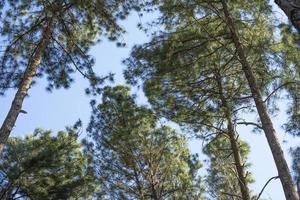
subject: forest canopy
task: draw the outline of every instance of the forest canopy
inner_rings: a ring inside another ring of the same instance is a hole
[[[252,1],[202,0],[37,0],[2,0],[0,4],[0,153],[0,200],[41,200],[45,199],[70,200],[98,199],[112,200],[244,200],[275,199],[300,200],[300,152],[299,147],[300,125],[300,53],[299,49],[300,19],[300,3],[296,0]],[[47,110],[52,110],[56,117],[50,116]]]

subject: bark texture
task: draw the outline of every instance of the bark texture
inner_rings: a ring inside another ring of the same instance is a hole
[[[295,28],[300,32],[300,0],[275,0],[275,2],[280,8],[280,9],[284,11],[284,12],[287,16]]]
[[[300,198],[300,176],[297,180],[296,185],[297,183],[297,189],[298,195]]]
[[[221,76],[219,72],[216,72],[217,75],[216,80],[217,78],[219,93],[220,95],[223,108],[224,108],[227,121],[227,134],[229,138],[230,143],[233,156],[234,160],[234,164],[237,171],[238,181],[240,189],[240,190],[243,200],[249,200],[251,199],[247,181],[246,179],[245,168],[241,158],[240,149],[237,140],[235,132],[233,123],[232,122],[232,117],[231,110],[228,103],[227,99],[224,94],[222,80]]]
[[[24,73],[23,78],[13,100],[9,111],[0,129],[0,155],[1,155],[5,144],[16,122],[18,116],[21,110],[24,99],[28,93],[28,91],[32,85],[33,79],[36,75],[38,66],[41,62],[45,50],[49,44],[54,27],[57,20],[57,15],[54,14],[50,19],[48,24],[44,28],[41,39],[35,50],[35,52],[32,57],[29,61],[29,64]]]
[[[257,82],[250,65],[247,60],[243,45],[241,44],[240,39],[236,30],[234,22],[229,12],[226,1],[222,0],[222,4],[226,22],[231,32],[232,38],[235,45],[240,62],[241,62],[244,73],[249,85],[261,121],[263,129],[269,145],[277,168],[278,174],[282,184],[286,199],[289,200],[299,200],[298,196],[295,189],[293,185],[292,178],[286,161],[282,150],[279,142],[277,138],[276,133],[264,102],[259,88]]]
[[[244,165],[242,161],[240,153],[239,146],[237,142],[236,135],[234,131],[234,127],[232,123],[231,118],[230,116],[227,117],[228,129],[228,134],[230,141],[231,147],[233,154],[235,167],[237,171],[241,193],[243,200],[249,200],[251,199],[247,181],[246,179],[246,175]]]

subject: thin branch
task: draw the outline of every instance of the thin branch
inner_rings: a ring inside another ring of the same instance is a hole
[[[66,54],[69,58],[70,60],[73,64],[77,71],[85,78],[89,79],[89,77],[82,71],[81,70],[77,65],[75,61],[74,62],[73,58],[66,48],[58,41],[53,37],[52,38],[61,48]]]
[[[236,197],[240,199],[242,199],[242,197],[238,195],[225,192],[220,192],[223,194],[228,195],[226,196]]]
[[[277,91],[286,86],[290,84],[296,83],[298,82],[292,81],[284,83],[283,84],[279,86],[274,90],[270,93],[264,101],[264,103],[268,101],[271,97],[271,96],[277,92]]]
[[[259,199],[261,196],[264,190],[269,183],[274,179],[274,180],[279,178],[279,176],[275,176],[271,178],[266,182],[266,183],[259,194],[256,200],[260,200]]]
[[[232,99],[237,100],[243,100],[253,98],[253,96],[251,95],[247,96],[235,97]]]
[[[237,122],[236,124],[248,126],[248,125],[252,125],[255,126],[260,129],[263,129],[262,126],[256,123],[252,122]]]

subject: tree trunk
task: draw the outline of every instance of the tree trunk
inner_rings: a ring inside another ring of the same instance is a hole
[[[216,74],[216,78],[218,83],[218,88],[221,99],[222,105],[225,110],[225,113],[227,121],[227,134],[229,137],[231,148],[233,155],[235,167],[237,171],[238,179],[238,181],[241,193],[243,200],[249,200],[251,199],[247,181],[246,178],[244,165],[242,162],[239,145],[238,145],[235,132],[233,123],[232,122],[232,117],[231,110],[229,106],[226,98],[224,94],[223,89],[222,79],[220,74],[217,70]]]
[[[13,100],[9,111],[1,127],[0,132],[0,155],[1,155],[5,144],[16,122],[18,116],[21,110],[24,99],[28,93],[29,88],[30,89],[33,79],[37,72],[38,66],[41,62],[45,50],[50,43],[51,35],[58,17],[56,15],[52,16],[47,26],[44,28],[41,39],[38,44],[36,48],[31,60],[28,60],[29,64],[24,73],[22,80]]]
[[[300,198],[300,177],[299,176],[296,183],[297,185],[297,189],[298,195]]]
[[[275,0],[275,2],[284,12],[287,16],[288,18],[296,29],[300,32],[300,1],[298,0]]]
[[[228,135],[230,140],[231,149],[233,153],[234,161],[238,176],[240,189],[243,200],[249,200],[251,199],[247,181],[246,178],[245,170],[244,165],[241,158],[240,151],[237,141],[235,133],[233,124],[231,119],[230,114],[228,115],[229,112],[226,112],[227,118]]]
[[[279,142],[277,138],[276,133],[264,102],[261,93],[250,65],[247,60],[244,49],[243,45],[241,43],[232,18],[231,17],[227,5],[226,0],[222,0],[222,4],[226,22],[231,32],[232,38],[236,49],[238,54],[239,60],[242,65],[242,69],[248,82],[253,98],[255,102],[258,113],[262,124],[262,127],[264,131],[274,159],[277,168],[278,174],[282,184],[286,199],[289,200],[299,200],[298,196],[293,185],[292,178],[289,169]]]

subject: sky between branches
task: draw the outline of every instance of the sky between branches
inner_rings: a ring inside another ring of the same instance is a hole
[[[68,90],[61,89],[55,90],[51,93],[45,91],[46,80],[41,80],[30,90],[28,99],[26,98],[23,108],[28,114],[21,114],[18,119],[16,125],[13,130],[13,136],[23,136],[34,131],[35,128],[51,129],[54,132],[64,129],[65,126],[71,126],[80,118],[83,124],[82,138],[85,133],[85,128],[89,121],[90,113],[91,109],[89,104],[90,98],[84,95],[84,89],[89,83],[77,74],[75,82]],[[121,39],[128,44],[125,48],[117,48],[114,42],[103,41],[92,48],[90,53],[96,59],[95,71],[101,75],[105,75],[111,72],[115,74],[115,82],[113,85],[126,84],[121,72],[127,67],[121,64],[122,59],[127,58],[134,44],[141,44],[149,40],[150,36],[138,30],[136,25],[140,22],[144,23],[150,20],[154,16],[148,16],[139,18],[137,13],[133,13],[122,25],[128,31]],[[251,151],[249,160],[252,165],[251,170],[256,181],[255,185],[250,185],[251,189],[258,194],[266,181],[270,178],[277,175],[275,165],[273,160],[266,140],[263,134],[256,134],[251,131],[253,127],[241,127],[237,130],[241,138],[249,143],[251,147]],[[272,118],[287,158],[288,163],[291,164],[291,160],[288,148],[300,145],[300,139],[292,137],[285,133],[281,127],[286,119],[285,111],[287,102],[282,101],[278,104],[281,112]],[[285,198],[279,180],[275,180],[270,183],[266,189],[262,197],[266,199],[281,200]],[[6,96],[0,97],[0,122],[2,123],[6,115],[15,91],[9,91]],[[189,143],[192,153],[200,153],[200,159],[204,159],[201,153],[202,145],[202,141],[194,140]],[[138,103],[147,105],[147,101],[143,94],[141,89],[133,88],[132,92],[138,94]],[[285,15],[278,9],[276,9],[277,15],[285,21]],[[245,116],[250,120],[255,120],[257,116]],[[205,174],[205,169],[201,171]]]

